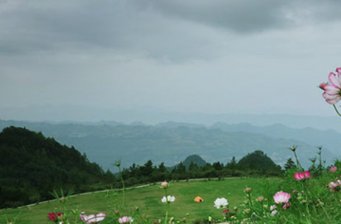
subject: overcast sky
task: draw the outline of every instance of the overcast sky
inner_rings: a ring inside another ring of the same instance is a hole
[[[83,114],[92,111],[91,120],[116,119],[93,111],[136,110],[158,110],[167,112],[206,113],[212,114],[225,113],[261,113],[335,116],[332,107],[326,104],[321,97],[322,90],[317,88],[320,82],[326,81],[328,73],[341,65],[341,1],[333,0],[313,1],[288,0],[284,1],[262,0],[118,0],[89,1],[85,0],[29,0],[0,0],[0,119],[39,119],[36,113],[38,109],[42,120],[55,120],[55,112],[62,113],[59,119],[70,120],[81,118]]]

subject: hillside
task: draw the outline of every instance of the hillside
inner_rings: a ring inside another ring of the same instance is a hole
[[[208,163],[198,155],[192,155],[188,156],[183,162],[183,164],[186,168],[190,168],[188,167],[192,164],[198,165],[196,166],[200,167],[204,166]]]
[[[262,194],[270,200],[272,196],[269,192],[281,183],[281,179],[275,178],[227,178],[229,179],[218,181],[190,181],[172,182],[168,192],[176,197],[175,203],[170,206],[170,212],[173,217],[180,219],[186,216],[186,223],[192,223],[196,220],[201,220],[207,218],[209,214],[217,217],[221,217],[221,211],[213,207],[214,200],[218,197],[226,196],[232,206],[238,206],[245,197],[243,190],[245,186],[254,187],[254,192],[257,196]],[[128,190],[126,193],[127,203],[126,207],[122,207],[122,192],[109,190],[104,192],[94,192],[69,198],[66,202],[66,207],[73,209],[77,206],[78,212],[83,211],[90,214],[101,211],[106,213],[108,217],[105,221],[100,223],[110,224],[118,223],[112,220],[117,219],[113,211],[117,210],[121,211],[120,215],[127,214],[131,215],[135,219],[133,223],[159,223],[154,221],[164,217],[166,206],[160,200],[163,195],[163,189],[160,189],[159,185],[145,185],[144,187]],[[52,211],[71,212],[63,209],[62,205],[56,201],[52,201],[48,203],[43,203],[30,207],[26,207],[14,209],[2,210],[0,216],[0,223],[8,223],[5,221],[16,219],[15,224],[36,224],[47,223],[47,214]],[[71,217],[71,224],[80,224],[79,214],[68,213]],[[199,204],[193,202],[194,197],[199,195],[204,198],[204,202]],[[263,191],[261,187],[268,182],[270,187]],[[148,219],[143,222],[139,222],[139,218],[145,217]],[[139,212],[134,213],[135,209],[139,207]]]
[[[21,122],[14,121],[0,121],[0,128],[10,125],[15,125],[29,128],[36,131],[40,131],[48,136],[52,136],[62,143],[70,146],[74,146],[83,153],[85,153],[91,161],[94,161],[106,169],[112,168],[113,161],[118,160],[122,160],[123,167],[126,167],[133,163],[142,164],[152,158],[154,164],[159,164],[164,161],[166,166],[173,166],[191,154],[199,154],[206,162],[214,162],[219,161],[225,164],[234,156],[239,159],[246,154],[255,150],[262,150],[272,159],[278,164],[283,165],[292,154],[288,149],[291,145],[298,145],[298,154],[302,158],[303,164],[307,164],[310,158],[315,157],[316,148],[316,144],[283,136],[270,136],[266,134],[258,133],[252,133],[248,130],[243,130],[233,129],[231,131],[216,127],[209,128],[204,126],[173,123],[166,123],[154,126],[139,124],[128,125],[117,123],[103,124],[49,123]],[[329,162],[335,159],[335,154],[328,152],[329,147],[323,153],[324,158]],[[327,140],[317,139],[322,141],[317,145],[324,145]]]
[[[88,159],[74,148],[62,145],[52,138],[46,138],[40,133],[30,131],[24,128],[8,127],[3,130],[0,134],[0,207],[12,207],[43,200],[51,198],[51,192],[54,190],[60,191],[61,188],[66,192],[80,192],[95,189],[113,181],[114,176],[110,173],[105,173],[97,164],[89,162]]]
[[[277,173],[275,172],[280,173],[281,171],[281,167],[276,164],[265,154],[261,151],[257,151],[250,153],[245,156],[239,160],[237,164],[238,168],[248,170],[246,169],[257,171],[257,170],[270,172]]]

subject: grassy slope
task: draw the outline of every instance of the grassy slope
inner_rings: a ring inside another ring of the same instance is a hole
[[[176,201],[170,205],[170,215],[179,218],[187,216],[187,220],[193,221],[199,219],[207,218],[210,214],[214,217],[220,217],[222,213],[213,207],[213,201],[218,197],[226,197],[229,201],[231,208],[240,204],[244,198],[243,189],[247,186],[254,188],[253,194],[256,196],[261,195],[271,198],[269,187],[272,189],[278,185],[279,181],[275,179],[255,178],[232,178],[221,181],[200,181],[171,183],[167,193],[176,196]],[[160,218],[164,215],[165,207],[160,200],[163,195],[163,190],[159,188],[159,184],[146,187],[133,189],[126,191],[126,208],[122,208],[122,193],[113,191],[93,193],[69,198],[65,204],[66,208],[71,209],[76,209],[89,213],[103,211],[111,215],[115,209],[119,209],[123,213],[127,215],[131,215],[137,206],[141,214],[147,215],[153,218]],[[59,211],[62,204],[57,201],[53,201],[27,208],[0,210],[0,223],[6,223],[6,218],[17,218],[15,224],[25,223],[26,224],[49,223],[47,220],[47,213],[53,211]],[[193,198],[198,195],[204,198],[204,202],[200,204],[193,203]]]

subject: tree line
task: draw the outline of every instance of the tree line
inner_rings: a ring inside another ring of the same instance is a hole
[[[182,162],[173,167],[166,167],[164,163],[160,163],[159,165],[154,165],[152,161],[148,160],[144,165],[139,165],[133,164],[128,168],[123,169],[119,175],[121,175],[125,181],[126,185],[129,186],[138,184],[155,182],[167,180],[182,180],[198,178],[216,178],[220,179],[226,177],[251,176],[278,176],[282,174],[282,170],[280,166],[275,164],[264,152],[259,150],[249,153],[238,161],[233,157],[228,163],[224,164],[220,162],[208,163],[204,165],[198,165],[195,161],[191,161],[189,165],[187,165]],[[121,187],[121,182],[115,182],[115,187]]]
[[[24,128],[11,127],[7,127],[0,134],[0,208],[9,207],[16,207],[21,205],[28,204],[50,199],[55,196],[51,193],[56,190],[63,190],[70,193],[78,193],[110,188],[112,187],[117,188],[121,187],[121,176],[125,180],[126,186],[169,180],[180,180],[194,178],[220,178],[234,176],[267,175],[267,176],[280,175],[282,171],[280,166],[276,165],[268,156],[261,151],[256,151],[245,156],[238,161],[233,156],[232,160],[225,164],[220,162],[208,163],[200,163],[194,159],[188,163],[182,162],[173,167],[166,167],[164,163],[156,165],[149,159],[144,165],[133,164],[129,167],[122,170],[122,172],[114,174],[110,170],[105,171],[97,164],[89,161],[85,154],[82,154],[73,147],[62,145],[52,138],[47,138],[41,133],[37,132],[33,132]]]

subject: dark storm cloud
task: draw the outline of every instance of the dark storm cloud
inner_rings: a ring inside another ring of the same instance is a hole
[[[42,2],[34,1],[20,2],[15,7],[1,13],[1,20],[0,25],[5,32],[0,37],[1,50],[7,52],[42,50],[50,49],[58,51],[59,47],[70,47],[75,48],[90,47],[94,46],[99,47],[115,47],[124,46],[124,37],[128,36],[126,32],[131,26],[130,14],[129,10],[123,10],[124,5],[119,2],[112,4],[98,5],[80,1],[77,3],[64,4],[59,1],[46,1]]]
[[[118,54],[122,53],[137,54],[144,56],[177,58],[208,57],[219,53],[219,43],[229,39],[229,32],[236,34],[247,35],[259,32],[265,32],[269,30],[286,28],[297,25],[302,17],[314,20],[321,20],[340,19],[340,14],[335,12],[340,5],[339,1],[310,1],[308,6],[305,1],[281,1],[265,0],[261,1],[243,0],[213,0],[209,1],[197,0],[140,0],[130,1],[126,0],[106,1],[50,1],[20,1],[13,0],[9,1],[0,1],[0,54],[7,55],[23,54],[44,51],[59,52],[64,51],[69,52],[76,51],[91,52],[91,50],[112,51]]]
[[[164,16],[160,12],[141,7],[133,1],[82,1],[74,1],[68,4],[62,1],[18,1],[13,5],[0,12],[0,29],[4,31],[0,37],[0,55],[22,55],[40,52],[58,53],[62,52],[66,53],[73,52],[90,54],[94,51],[107,52],[118,54],[136,55],[140,57],[167,58],[173,60],[211,55],[214,51],[210,50],[208,46],[213,45],[217,41],[216,35],[207,29],[194,24],[189,27],[188,23]],[[12,3],[2,3],[3,8]],[[188,32],[189,28],[194,30]]]

